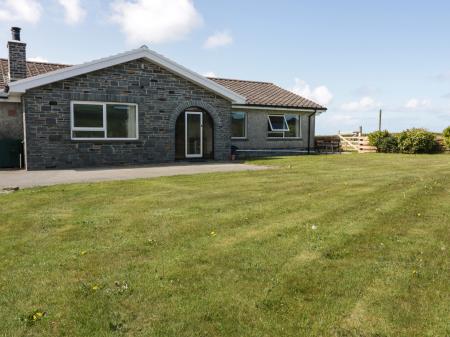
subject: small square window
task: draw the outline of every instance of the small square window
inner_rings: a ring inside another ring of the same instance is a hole
[[[284,115],[269,115],[268,118],[269,123],[270,131],[275,132],[280,132],[289,131],[289,127],[287,123],[286,119]]]
[[[136,106],[114,104],[107,104],[107,138],[136,138]]]
[[[103,105],[99,104],[98,105],[90,104],[74,104],[73,110],[74,126],[76,128],[103,128]]]

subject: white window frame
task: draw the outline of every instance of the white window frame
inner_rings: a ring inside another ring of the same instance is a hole
[[[245,114],[244,123],[244,136],[242,137],[231,137],[231,139],[236,140],[243,139],[247,139],[247,135],[248,121],[248,113],[244,111],[232,111],[232,113],[243,113]],[[232,117],[231,120],[233,120]]]
[[[202,158],[203,156],[203,113],[200,111],[185,111],[185,157],[188,158]],[[189,115],[196,115],[200,116],[200,126],[199,124],[200,130],[200,153],[198,154],[188,154],[188,121]]]
[[[130,141],[139,139],[139,119],[138,104],[132,103],[111,102],[89,101],[71,101],[70,106],[71,130],[71,140],[91,140],[95,141],[99,140],[116,141]],[[136,137],[130,138],[112,138],[107,136],[107,105],[115,105],[135,106],[136,116]],[[77,104],[103,106],[103,127],[99,128],[100,127],[75,127],[74,122],[74,106]],[[91,131],[104,132],[104,137],[74,137],[74,131]]]
[[[270,126],[271,132],[285,132],[290,131],[289,127],[288,125],[284,114],[269,114],[267,117],[268,121]],[[288,128],[282,129],[274,129],[274,128],[271,122],[271,117],[283,117],[284,123],[284,125]]]
[[[272,131],[267,131],[267,138],[271,140],[282,139],[302,139],[301,124],[301,114],[295,113],[286,113],[282,114],[272,114],[268,115],[268,120],[271,130]],[[285,136],[285,132],[289,132],[290,130],[286,118],[287,115],[297,115],[298,119],[298,126],[297,124],[298,130],[297,135],[294,137],[289,137]],[[271,123],[270,118],[269,117],[273,116],[278,117],[283,116],[284,120],[288,129],[282,131],[278,129],[274,130]],[[272,132],[282,134],[282,137],[272,137],[268,134]]]

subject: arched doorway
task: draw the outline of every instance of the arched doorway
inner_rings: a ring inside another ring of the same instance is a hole
[[[176,121],[175,130],[175,160],[196,159],[214,159],[214,123],[209,113],[202,109],[195,107],[193,107],[181,112]]]

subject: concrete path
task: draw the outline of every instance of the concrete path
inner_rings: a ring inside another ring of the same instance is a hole
[[[225,172],[248,171],[268,169],[267,167],[233,163],[202,163],[188,164],[185,163],[181,164],[158,165],[139,167],[88,169],[54,170],[34,171],[12,170],[0,170],[0,191],[6,188],[18,187],[23,188],[61,184],[92,182],[116,180],[123,180],[143,178],[151,178],[164,176],[189,175],[203,173]]]

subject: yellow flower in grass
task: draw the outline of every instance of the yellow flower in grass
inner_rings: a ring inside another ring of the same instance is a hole
[[[36,311],[31,317],[32,320],[35,321],[39,320],[40,319],[44,316],[45,313],[44,312]]]
[[[86,255],[87,251],[81,251],[80,255],[83,255],[81,256]]]
[[[92,286],[92,290],[96,291],[97,290],[101,288],[97,285],[93,285],[95,286]]]
[[[215,231],[213,231],[209,234],[212,236],[213,236],[213,237],[217,235]]]

